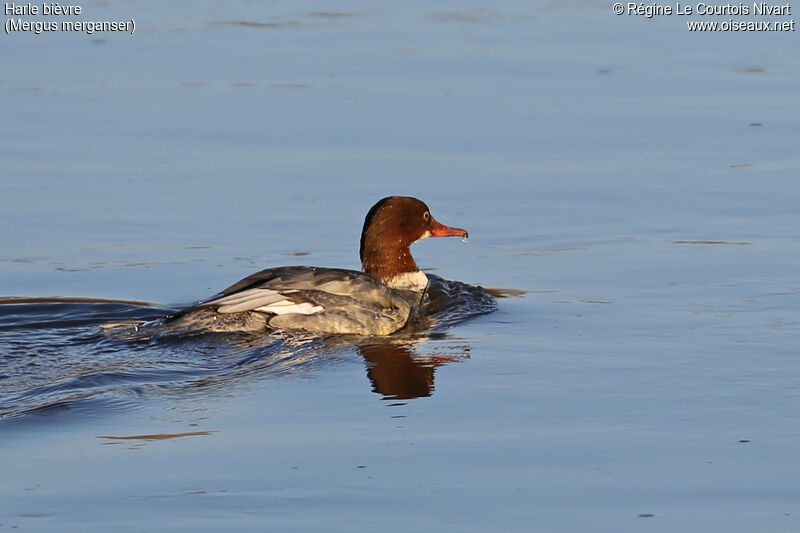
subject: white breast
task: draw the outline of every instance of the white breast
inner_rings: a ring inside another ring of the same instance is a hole
[[[422,292],[427,288],[429,281],[427,277],[423,272],[418,270],[419,271],[400,274],[394,277],[387,282],[386,285],[394,289],[415,291],[416,292]]]

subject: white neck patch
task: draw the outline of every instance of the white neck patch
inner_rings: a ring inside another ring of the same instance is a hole
[[[429,281],[426,275],[421,271],[418,270],[414,272],[408,272],[400,274],[390,279],[386,284],[388,286],[393,289],[408,290],[418,292],[422,292],[427,288]]]

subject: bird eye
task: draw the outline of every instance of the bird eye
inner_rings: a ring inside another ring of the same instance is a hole
[[[426,221],[429,221],[431,217],[429,212],[427,211],[425,211],[423,215],[423,219]]]

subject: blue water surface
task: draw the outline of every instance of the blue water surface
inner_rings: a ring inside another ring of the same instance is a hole
[[[0,528],[33,531],[576,531],[798,531],[800,359],[798,204],[800,51],[795,32],[688,32],[685,16],[616,16],[606,2],[276,2],[106,2],[82,3],[81,20],[136,20],[135,34],[49,32],[0,34],[0,94],[5,125],[0,132],[0,374]],[[223,336],[126,342],[104,337],[99,325],[112,318],[150,318],[205,297],[260,269],[294,263],[358,269],[358,238],[365,213],[375,201],[393,193],[426,200],[438,221],[470,230],[470,242],[437,238],[414,245],[416,261],[431,274],[488,288],[498,299],[497,311],[445,322],[412,338],[324,340]]]

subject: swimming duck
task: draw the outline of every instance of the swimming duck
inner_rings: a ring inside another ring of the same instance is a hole
[[[448,227],[436,221],[425,203],[413,197],[393,196],[381,199],[367,212],[360,239],[360,255],[363,271],[303,266],[293,266],[273,268],[254,273],[208,299],[167,317],[163,322],[169,329],[219,331],[305,331],[320,334],[388,335],[402,328],[418,309],[429,283],[427,276],[418,267],[410,251],[410,246],[419,240],[431,237],[468,236],[467,230]]]

